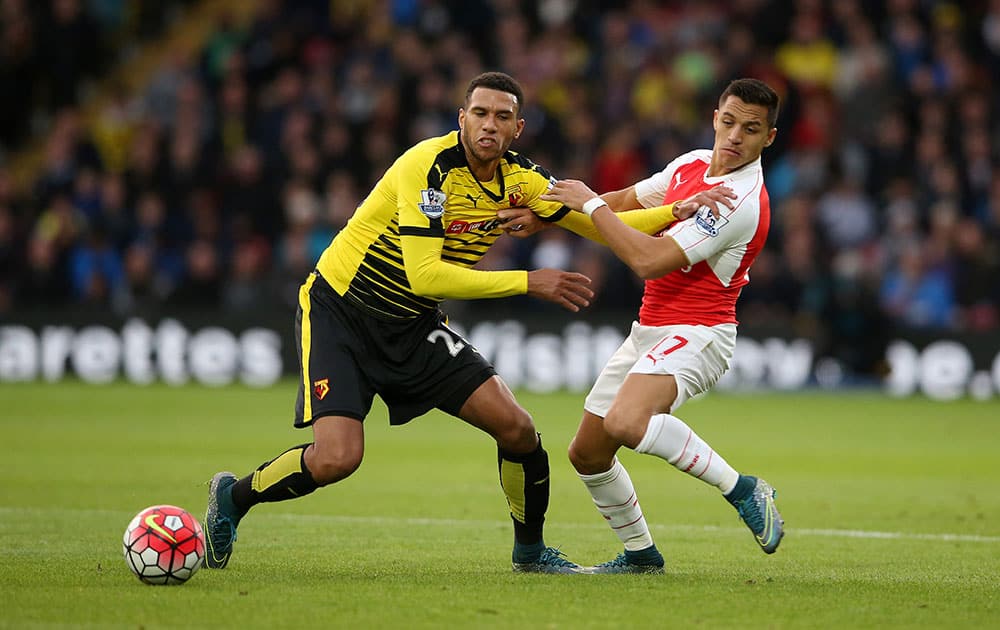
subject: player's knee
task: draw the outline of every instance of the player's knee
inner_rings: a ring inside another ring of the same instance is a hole
[[[314,456],[307,461],[309,471],[316,483],[320,486],[332,484],[349,476],[359,468],[363,457],[363,451],[359,449],[340,449],[333,451],[317,451]]]
[[[575,470],[580,474],[597,474],[605,471],[610,468],[613,455],[609,459],[605,454],[596,452],[589,448],[580,440],[575,437],[568,447],[568,457]]]
[[[632,448],[638,445],[644,434],[644,429],[638,421],[635,414],[619,408],[613,407],[604,418],[603,425],[609,436],[618,442]]]
[[[523,453],[533,451],[537,444],[537,432],[531,416],[523,409],[519,407],[513,410],[502,424],[496,435],[496,439],[500,447],[511,452]]]
[[[315,463],[309,468],[314,480],[319,486],[323,486],[331,484],[341,480],[351,475],[360,466],[360,458],[356,460],[326,460]]]

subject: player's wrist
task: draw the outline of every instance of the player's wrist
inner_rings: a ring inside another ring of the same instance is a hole
[[[582,213],[589,217],[599,208],[603,206],[607,206],[607,204],[601,197],[597,196],[589,200],[582,205],[581,210]]]

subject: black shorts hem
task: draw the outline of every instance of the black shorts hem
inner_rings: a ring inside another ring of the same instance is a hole
[[[316,419],[331,416],[338,416],[347,417],[363,423],[365,416],[354,411],[342,410],[331,410],[316,414],[314,414],[308,421],[300,418],[295,418],[293,427],[298,428],[306,428],[312,426]]]
[[[495,370],[492,366],[487,366],[478,371],[465,380],[454,390],[443,398],[441,402],[437,407],[443,411],[452,415],[458,417],[461,408],[471,395],[484,383],[497,374]]]

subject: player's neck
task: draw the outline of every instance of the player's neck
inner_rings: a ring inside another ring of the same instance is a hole
[[[487,184],[495,180],[498,166],[499,160],[484,162],[477,160],[474,156],[467,155],[467,160],[470,170],[475,178],[481,183]]]
[[[720,165],[718,165],[713,162],[709,166],[705,174],[708,177],[722,177],[730,173],[735,169],[727,169]]]

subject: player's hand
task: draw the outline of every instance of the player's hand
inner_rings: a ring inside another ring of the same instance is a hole
[[[595,293],[588,287],[591,283],[590,278],[582,274],[554,269],[541,269],[528,272],[528,295],[554,302],[573,312],[578,312],[580,308],[588,306]]]
[[[707,206],[717,219],[720,215],[720,204],[730,209],[735,208],[732,200],[737,198],[736,193],[726,185],[719,185],[708,190],[702,191],[682,201],[675,204],[673,212],[677,220],[684,220],[694,215],[700,207]]]
[[[580,211],[584,203],[598,195],[585,184],[578,180],[567,179],[558,181],[544,194],[540,198],[545,201],[552,201],[561,203],[573,210]]]
[[[502,220],[500,227],[506,234],[518,238],[525,238],[551,226],[544,222],[530,209],[526,207],[513,207],[498,210],[497,214],[498,218]]]

